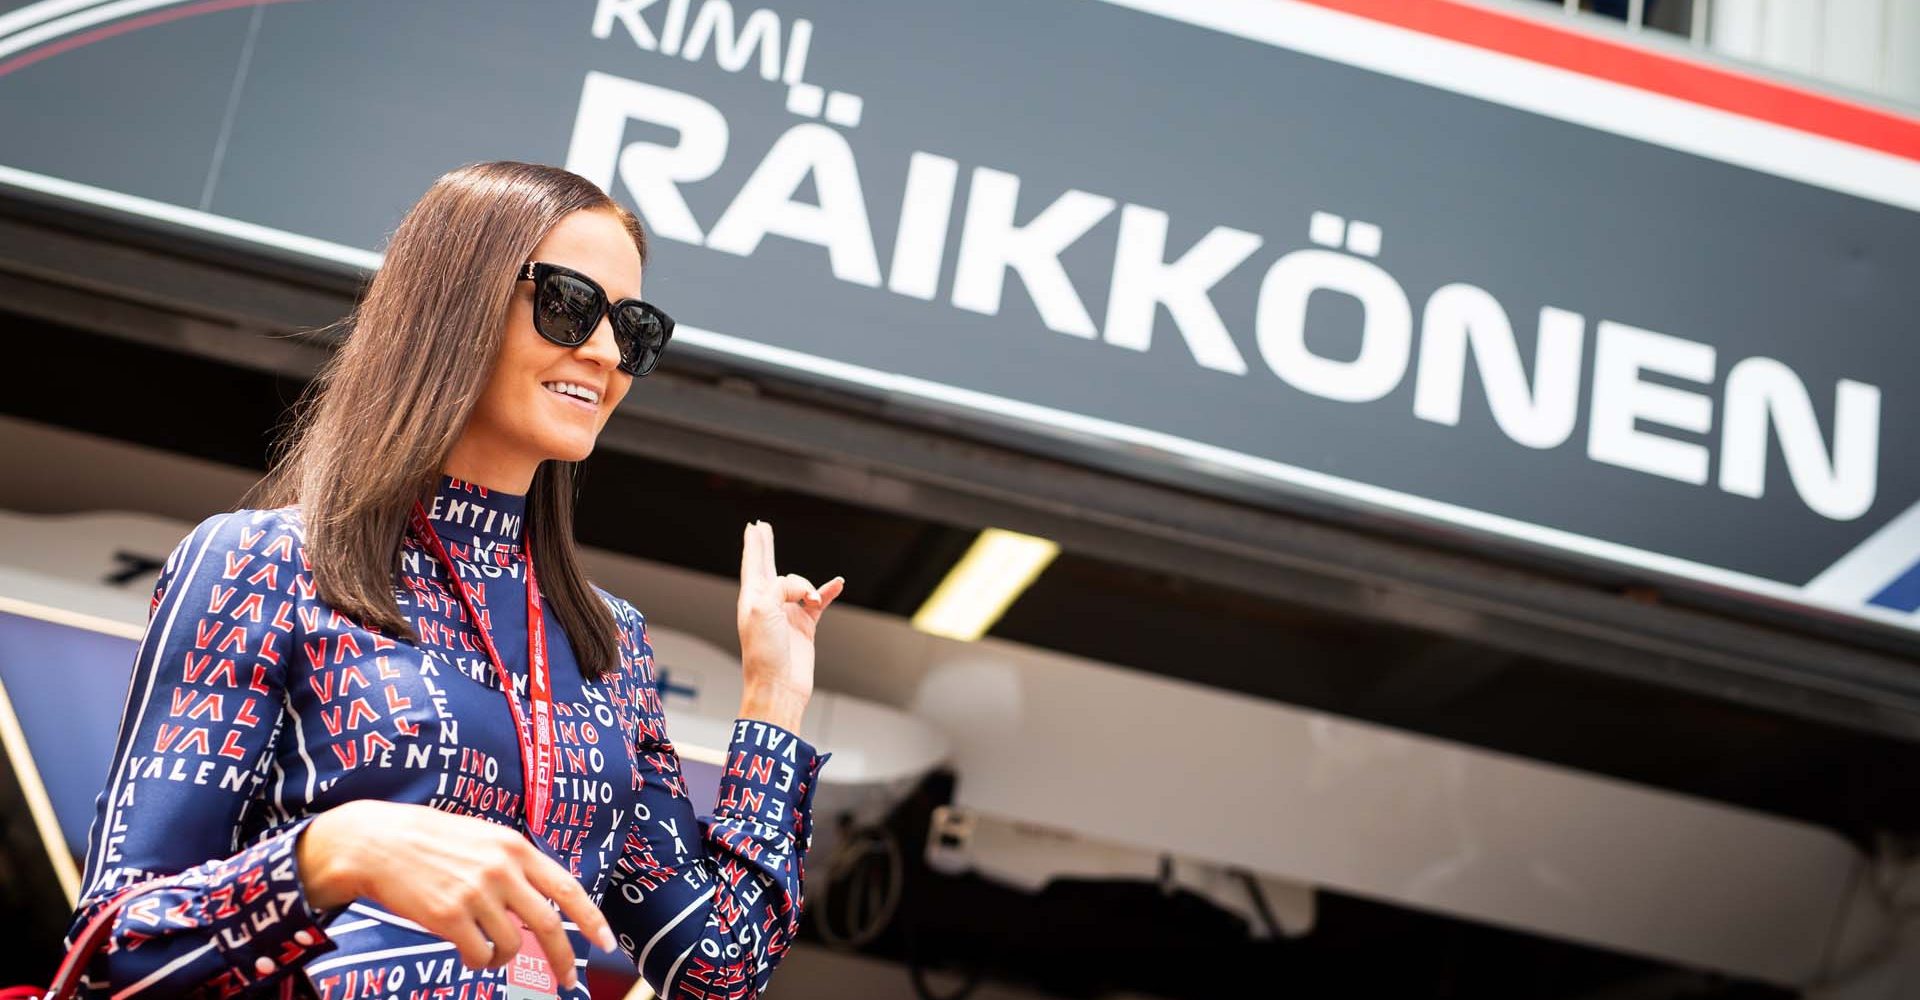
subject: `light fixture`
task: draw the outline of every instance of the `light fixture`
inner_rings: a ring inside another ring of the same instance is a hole
[[[971,642],[981,637],[1057,555],[1060,546],[1052,540],[989,527],[982,532],[911,620],[913,627],[923,632]]]

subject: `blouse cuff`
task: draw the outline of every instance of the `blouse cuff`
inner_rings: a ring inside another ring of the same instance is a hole
[[[720,782],[716,816],[755,823],[777,830],[791,830],[802,855],[810,847],[812,831],[811,806],[819,770],[833,755],[823,754],[796,733],[781,726],[759,720],[741,719],[737,719]]]
[[[120,917],[122,940],[139,940],[141,936],[181,930],[183,925],[205,929],[223,960],[222,994],[273,980],[312,957],[338,948],[320,925],[325,915],[314,911],[298,878],[295,848],[299,837],[314,817],[306,817],[235,855],[182,873],[174,879],[175,886],[130,901]]]

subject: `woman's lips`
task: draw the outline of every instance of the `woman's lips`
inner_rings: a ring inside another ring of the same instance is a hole
[[[587,413],[597,413],[598,409],[597,405],[586,401],[574,396],[543,387],[544,391],[556,397],[564,403],[572,405]]]

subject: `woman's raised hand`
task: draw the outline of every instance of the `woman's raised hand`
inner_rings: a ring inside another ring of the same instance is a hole
[[[361,799],[322,812],[301,835],[296,861],[310,905],[317,910],[333,909],[359,898],[371,899],[395,915],[414,922],[457,946],[461,961],[470,968],[500,967],[511,961],[522,945],[522,925],[534,935],[562,985],[571,988],[577,981],[574,952],[562,924],[562,914],[574,921],[588,937],[611,951],[618,948],[608,922],[575,879],[516,830],[481,819],[443,812],[426,806]]]
[[[812,692],[815,656],[814,639],[820,615],[844,589],[844,579],[839,576],[816,588],[809,580],[796,574],[780,574],[776,569],[773,530],[766,522],[754,521],[744,528],[740,588],[736,617],[742,652],[743,674],[742,717],[762,719],[796,732],[806,703]]]

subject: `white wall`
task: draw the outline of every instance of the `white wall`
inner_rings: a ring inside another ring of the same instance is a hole
[[[1727,55],[1920,106],[1920,0],[1712,0],[1708,45]]]

